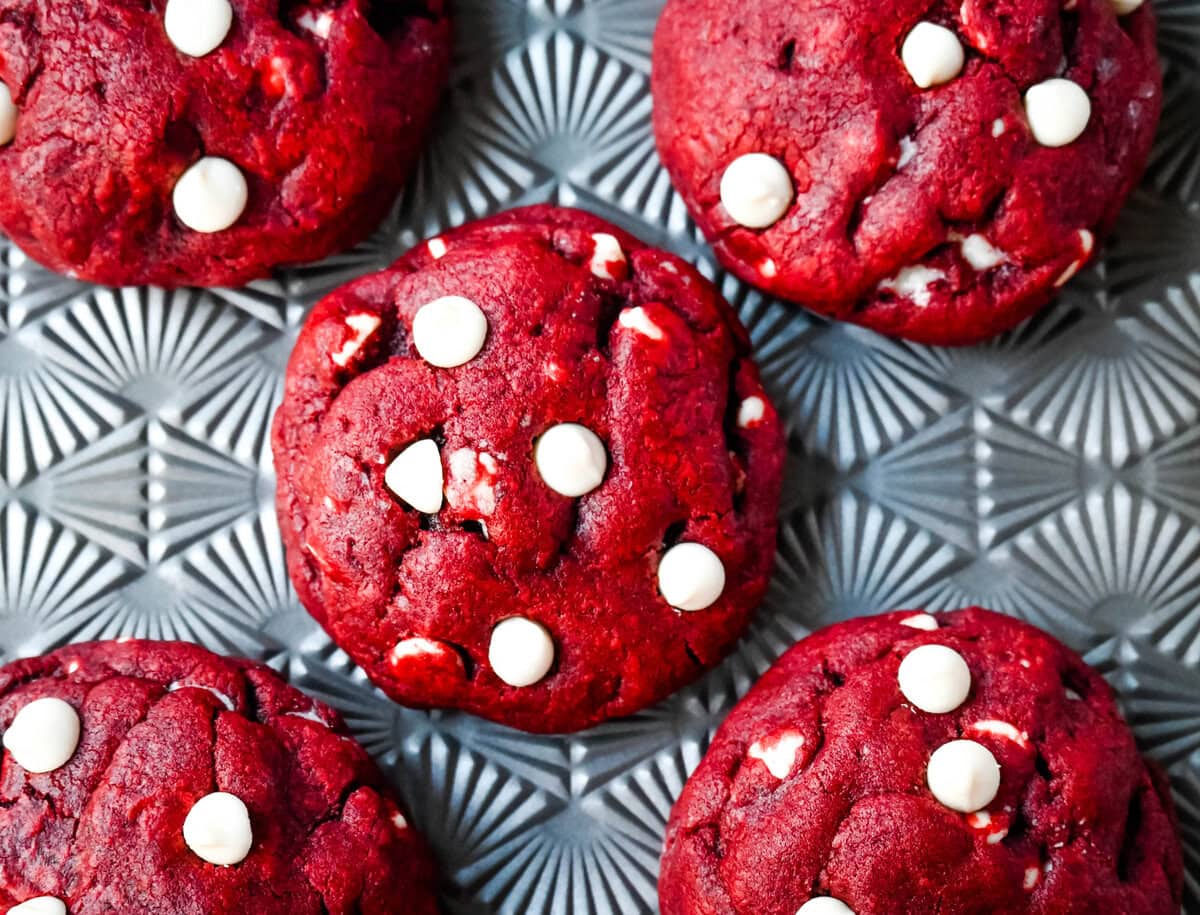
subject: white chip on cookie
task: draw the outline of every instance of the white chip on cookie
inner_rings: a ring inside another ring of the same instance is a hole
[[[556,649],[553,637],[544,625],[523,617],[512,617],[502,621],[493,629],[489,647],[489,663],[496,676],[509,685],[516,687],[527,687],[537,683],[545,677],[554,663]]]
[[[431,439],[423,439],[408,446],[390,463],[385,473],[385,484],[397,497],[421,513],[434,514],[440,511],[443,503],[444,473],[440,451],[436,442]]]
[[[224,792],[213,792],[199,799],[190,809],[183,824],[183,840],[195,854],[211,864],[227,866],[239,863],[247,857],[253,844],[253,834],[248,810],[244,802],[235,795]]]
[[[78,714],[72,705],[56,697],[43,697],[30,702],[19,710],[12,723],[4,733],[2,744],[19,766],[32,773],[47,773],[61,768],[74,756],[81,734],[81,722]]]
[[[549,428],[539,439],[534,450],[535,463],[539,474],[548,487],[562,495],[573,498],[582,496],[597,488],[604,480],[608,465],[608,457],[604,444],[596,434],[584,426],[574,423],[564,423]]]
[[[697,611],[709,607],[720,598],[726,584],[726,572],[721,559],[709,548],[699,543],[685,542],[671,547],[661,558],[658,573],[659,590],[669,605],[681,611]]]
[[[164,26],[168,38],[179,51],[194,58],[201,58],[216,50],[225,40],[233,24],[233,8],[228,0],[167,0],[164,18]]]
[[[737,158],[725,169],[720,186],[720,197],[726,211],[735,222],[748,228],[763,229],[775,224],[787,211],[795,195],[790,173],[778,159],[762,153],[750,153]]]
[[[249,188],[245,177],[239,168],[227,159],[210,156],[200,159],[184,172],[173,188],[173,206],[178,219],[187,227],[197,232],[209,234],[221,232],[233,226],[242,216],[248,203]]]
[[[932,755],[927,766],[927,784],[935,798],[944,806],[962,813],[974,813],[987,807],[996,798],[1001,780],[1000,767],[992,753],[980,744],[969,740],[955,740],[942,745]]]
[[[915,648],[905,656],[899,667],[898,679],[901,692],[910,703],[922,711],[931,714],[945,714],[958,708],[968,697],[971,687],[971,673],[963,657],[955,650],[943,645],[927,644]]]
[[[923,89],[946,83],[957,77],[963,68],[965,57],[962,45],[956,34],[949,29],[931,22],[921,21],[911,30],[902,45],[901,58],[906,69],[916,85]]]
[[[1062,147],[1074,142],[1085,132],[1091,117],[1091,104],[1089,96],[1083,88],[1069,79],[1053,78],[1032,86],[1025,94],[1025,110],[1030,129],[1036,141],[1045,147]]]
[[[7,145],[15,139],[19,112],[12,96],[11,91],[6,84],[0,81],[0,146]]]
[[[463,296],[444,296],[421,307],[414,316],[412,328],[414,346],[421,357],[430,364],[442,368],[454,368],[468,363],[478,355],[482,349],[488,333],[488,321],[479,306]]]

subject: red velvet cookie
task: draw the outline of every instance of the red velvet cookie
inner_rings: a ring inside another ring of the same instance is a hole
[[[771,573],[784,448],[780,422],[761,385],[745,332],[717,290],[685,262],[645,244],[588,213],[536,206],[500,215],[421,244],[390,269],[347,286],[318,304],[296,343],[274,432],[281,523],[293,580],[306,607],[379,686],[405,705],[457,707],[534,732],[569,731],[636,710],[663,697],[721,660],[745,629]]]
[[[821,4],[754,0],[668,0],[654,44],[654,124],[661,156],[678,190],[723,264],[748,283],[827,316],[928,344],[966,344],[1011,328],[1041,307],[1088,261],[1144,168],[1160,112],[1161,91],[1153,11],[1139,0],[971,0],[954,4],[912,0],[842,0]]]
[[[0,909],[20,915],[103,915],[152,912],[158,915],[368,915],[435,915],[433,863],[422,840],[412,830],[368,754],[349,737],[335,712],[299,693],[265,665],[220,657],[188,643],[124,641],[72,645],[42,657],[14,662],[0,669],[0,722],[5,750],[0,778]]]
[[[1181,910],[1182,862],[1169,789],[1158,770],[1143,760],[1104,680],[1075,654],[1044,632],[1014,619],[976,608],[935,616],[902,612],[837,624],[801,641],[768,671],[730,715],[675,806],[668,828],[660,887],[662,915],[895,915],[937,912],[943,915],[1107,913],[1165,915]]]
[[[94,3],[0,0],[0,228],[34,259],[59,272],[110,285],[237,285],[267,275],[274,266],[316,260],[360,241],[380,222],[415,162],[443,85],[449,60],[449,27],[444,0],[282,0],[108,0]]]

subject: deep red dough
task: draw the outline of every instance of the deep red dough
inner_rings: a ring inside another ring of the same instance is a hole
[[[7,729],[20,709],[35,699],[54,696],[74,706],[82,721],[81,741],[72,759],[54,773],[29,774],[6,751],[0,776],[0,909],[44,894],[62,899],[71,915],[150,913],[168,915],[436,915],[433,862],[421,838],[398,818],[403,815],[378,769],[329,708],[308,698],[262,664],[218,656],[188,643],[129,641],[72,645],[45,656],[14,662],[0,669],[0,726]],[[246,860],[229,868],[208,864],[185,846],[182,822],[197,799],[219,789],[237,795],[249,808],[255,842]]]
[[[306,607],[377,684],[401,703],[417,706],[454,706],[533,732],[569,731],[634,711],[661,698],[721,660],[745,629],[772,570],[783,455],[782,427],[761,386],[744,329],[716,289],[683,260],[647,246],[596,217],[578,211],[536,207],[507,213],[454,231],[433,244],[449,250],[439,261],[423,243],[390,269],[347,286],[320,302],[304,327],[288,368],[285,397],[273,430],[280,517],[292,578]],[[433,436],[440,442],[444,467],[463,448],[496,456],[496,473],[476,468],[495,496],[495,509],[465,493],[426,521],[390,494],[383,481],[387,463],[412,441]],[[489,334],[481,355],[457,370],[434,369],[410,348],[410,323],[419,306],[451,293],[473,299],[489,317]],[[601,487],[578,500],[555,494],[539,479],[533,460],[533,441],[558,422],[582,422],[607,442],[610,471]],[[721,599],[706,610],[680,614],[657,593],[657,565],[668,540],[704,542],[722,557],[729,579]],[[545,624],[557,641],[557,662],[548,676],[534,686],[513,689],[498,679],[486,660],[493,626],[515,615]],[[617,280],[597,279],[588,267],[596,232],[616,236],[630,261]],[[351,334],[344,319],[357,314],[378,315],[383,325],[344,369],[333,362]],[[619,326],[619,311],[639,304],[665,334],[660,342]],[[443,652],[390,663],[392,646],[411,636],[437,640]],[[747,429],[734,419],[742,398],[762,397],[764,418]]]
[[[994,915],[1092,913],[1172,915],[1181,909],[1182,863],[1169,789],[1159,771],[1144,762],[1104,680],[1074,653],[1042,631],[1014,619],[976,608],[937,615],[941,628],[929,633],[901,625],[911,611],[855,620],[824,629],[797,644],[770,669],[730,715],[675,806],[668,827],[660,886],[662,915],[792,915],[812,895],[834,895],[859,915]],[[940,806],[926,787],[925,770],[932,750],[962,736],[991,749],[1001,766],[1002,781],[988,824]],[[897,684],[899,662],[912,648],[931,643],[951,646],[965,658],[972,674],[973,688],[965,704],[948,715],[928,715],[905,703]],[[787,729],[805,737],[790,775],[779,782],[748,748]],[[981,719],[1007,722],[1029,735],[1029,746],[971,730]],[[1022,886],[1031,867],[1038,875],[1031,891]]]
[[[106,285],[233,286],[267,275],[276,265],[313,261],[354,244],[377,226],[416,161],[444,82],[449,60],[449,25],[443,0],[335,0],[307,3],[290,0],[233,0],[234,26],[220,47],[200,60],[187,57],[168,41],[163,24],[165,0],[107,0],[87,3],[56,0],[0,0],[0,79],[10,88],[19,110],[16,140],[0,150],[0,228],[29,255],[54,270]],[[202,155],[226,157],[243,170],[251,190],[243,217],[227,231],[207,235],[186,229],[175,216],[171,196],[179,176]],[[297,23],[318,10],[334,20],[327,40]]]
[[[1013,327],[1049,301],[1069,268],[1087,259],[1078,230],[1101,237],[1109,231],[1147,161],[1160,110],[1161,84],[1151,4],[1118,19],[1107,0],[967,0],[963,4],[914,0],[837,0],[831,3],[745,0],[734,7],[726,0],[669,0],[657,28],[653,64],[654,124],[662,160],[691,212],[723,264],[747,282],[821,314],[932,345],[972,343]],[[735,225],[720,202],[720,180],[728,163],[749,152],[764,152],[785,162],[798,196],[784,218],[764,231]],[[1090,94],[1093,115],[1084,136],[1064,148],[1043,148],[1033,139],[1024,116],[1023,93],[1033,84],[1058,75],[1073,79]],[[904,69],[898,51],[914,24],[927,19],[955,30],[968,55],[960,77],[940,87],[920,91]],[[879,284],[914,263],[943,271],[926,306],[879,289]],[[985,272],[974,271],[953,238],[983,232],[1012,262]],[[917,143],[911,163],[897,168],[905,136]],[[998,118],[1006,123],[1001,137],[991,133]]]

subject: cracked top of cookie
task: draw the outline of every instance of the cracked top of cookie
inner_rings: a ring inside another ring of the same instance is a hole
[[[450,53],[450,24],[443,0],[116,0],[72,4],[47,0],[0,0],[0,229],[34,259],[61,273],[106,285],[233,286],[266,276],[276,266],[315,260],[359,242],[379,223],[417,159],[446,77]]]
[[[318,305],[299,336],[274,432],[280,514],[291,574],[305,605],[380,687],[406,705],[456,707],[535,732],[574,730],[655,702],[719,661],[743,632],[771,574],[783,457],[782,427],[749,357],[749,340],[729,305],[693,267],[584,212],[536,206],[503,214],[422,243],[390,269],[336,291]]]
[[[1180,910],[1183,869],[1169,789],[1161,772],[1143,760],[1104,680],[1074,653],[1044,632],[1009,617],[976,608],[936,615],[902,612],[844,622],[805,638],[780,659],[732,712],[681,796],[669,822],[660,888],[663,915],[735,912],[751,915],[853,915],[1109,912],[1152,915]]]
[[[654,53],[654,121],[660,152],[678,190],[724,264],[748,283],[828,316],[925,343],[964,345],[1012,327],[1046,303],[1091,257],[1143,170],[1158,120],[1162,95],[1153,11],[1138,0],[1033,0],[951,3],[910,0],[798,3],[752,0],[733,12],[724,0],[669,0],[657,29]]]
[[[0,719],[4,748],[0,785],[0,909],[82,915],[141,912],[201,915],[306,915],[396,912],[401,891],[405,912],[436,913],[433,863],[423,842],[410,827],[377,768],[331,710],[288,685],[272,669],[248,661],[222,658],[192,644],[125,640],[72,645],[45,656],[14,662],[0,669]]]

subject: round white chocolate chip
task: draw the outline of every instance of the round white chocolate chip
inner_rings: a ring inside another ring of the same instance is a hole
[[[1034,138],[1040,145],[1048,147],[1061,147],[1071,144],[1084,133],[1091,116],[1091,105],[1089,97],[1082,87],[1068,79],[1054,78],[1033,86],[1026,92],[1024,101],[1027,120]]]
[[[912,628],[924,631],[935,631],[940,627],[936,618],[929,614],[919,613],[901,620],[899,624]]]
[[[711,549],[699,543],[685,542],[676,545],[668,550],[661,559],[658,571],[658,583],[660,591],[668,604],[681,611],[697,611],[709,607],[719,599],[725,587],[726,575],[722,561]]]
[[[852,909],[838,899],[831,897],[816,897],[804,903],[795,915],[855,915]]]
[[[502,621],[493,629],[489,647],[489,662],[495,674],[504,682],[515,687],[525,687],[535,684],[544,678],[552,666],[555,658],[555,643],[549,631],[539,623],[522,617],[512,617]]]
[[[245,177],[237,166],[225,159],[217,157],[204,157],[195,163],[180,177],[173,190],[173,204],[177,216],[183,224],[194,231],[209,234],[225,231],[240,219],[248,203],[248,187]]]
[[[928,786],[936,799],[945,806],[962,813],[974,813],[985,808],[995,799],[1001,780],[1000,767],[992,753],[980,744],[969,740],[955,740],[941,746],[931,756],[927,769]]]
[[[216,865],[226,866],[239,863],[246,858],[253,844],[253,836],[248,809],[242,800],[234,795],[224,792],[215,792],[202,797],[192,807],[183,823],[183,837],[189,848],[203,860]]]
[[[13,722],[3,735],[3,745],[21,767],[32,773],[45,773],[53,771],[66,764],[73,756],[78,746],[81,729],[78,713],[70,704],[58,698],[44,697],[30,702],[20,709]]]
[[[67,915],[67,906],[59,899],[52,896],[42,896],[27,900],[7,910],[7,915]]]
[[[949,82],[959,75],[963,67],[965,58],[962,45],[954,32],[942,26],[929,22],[919,22],[909,33],[902,46],[901,53],[902,62],[916,85],[923,89]]]
[[[408,446],[392,461],[385,472],[385,485],[399,498],[421,513],[432,514],[439,512],[443,504],[444,472],[440,452],[436,443],[431,439],[423,439]]]
[[[794,191],[791,177],[782,163],[773,157],[762,153],[750,153],[737,158],[726,169],[721,180],[720,193],[722,203],[731,218],[740,225],[755,229],[767,228],[777,222],[787,211],[793,199]]]
[[[17,128],[18,110],[12,96],[11,92],[6,84],[0,82],[0,146],[10,144],[15,137]]]
[[[470,362],[482,350],[488,331],[488,322],[482,310],[472,300],[459,296],[447,296],[435,300],[421,307],[414,316],[412,329],[414,346],[425,361],[439,368],[454,368]]]
[[[1111,0],[1111,5],[1118,16],[1125,16],[1135,11],[1143,5],[1144,0]]]
[[[608,466],[607,452],[602,441],[589,429],[579,424],[565,423],[551,427],[539,438],[534,451],[535,464],[541,477],[549,488],[562,495],[573,498],[588,494],[603,482]]]
[[[229,0],[167,0],[164,18],[164,25],[168,39],[182,53],[195,58],[203,57],[218,48],[228,35],[233,21],[233,10]]]
[[[932,714],[943,714],[957,709],[966,699],[971,689],[971,674],[965,661],[957,651],[942,645],[930,644],[917,647],[906,655],[899,667],[898,678],[901,691],[908,701],[922,711]]]

